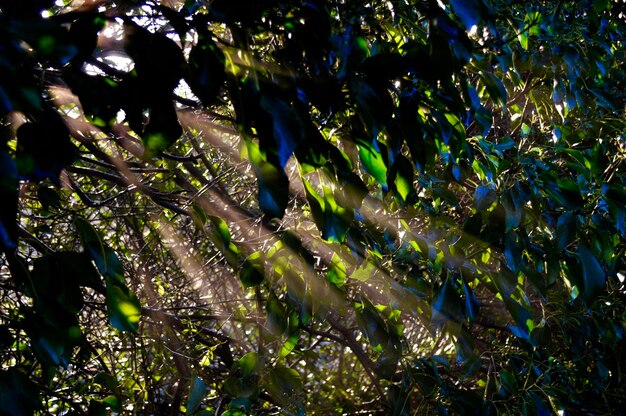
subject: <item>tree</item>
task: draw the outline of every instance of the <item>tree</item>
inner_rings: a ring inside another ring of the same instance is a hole
[[[338,1],[65,1],[0,1],[0,109],[2,118],[0,240],[2,251],[0,322],[0,412],[13,415],[40,414],[385,414],[615,414],[626,402],[623,379],[626,180],[623,165],[625,146],[624,2],[598,1]]]

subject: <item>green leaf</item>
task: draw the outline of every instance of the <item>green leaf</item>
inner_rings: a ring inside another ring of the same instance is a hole
[[[269,371],[266,383],[266,387],[269,394],[272,398],[283,405],[294,404],[294,400],[297,401],[297,396],[302,395],[303,385],[302,380],[298,372],[294,369],[281,366],[276,366]]]
[[[285,308],[273,292],[268,297],[266,305],[267,313],[266,328],[272,335],[277,336],[283,334],[286,330],[288,326],[288,316]]]
[[[389,183],[393,189],[397,194],[402,202],[406,203],[409,196],[414,190],[413,186],[414,176],[413,164],[406,157],[399,155],[394,162],[389,172]]]
[[[519,390],[518,382],[514,374],[508,371],[504,370],[504,371],[500,372],[500,378],[502,385],[507,392],[512,394],[516,394]]]
[[[250,159],[257,177],[258,193],[258,201],[260,209],[271,218],[282,218],[287,205],[289,197],[289,181],[284,171],[280,168],[275,166],[267,161],[265,157],[261,152],[257,144],[247,139],[246,143]]]
[[[138,323],[141,316],[141,307],[138,299],[130,290],[117,284],[107,284],[106,292],[107,310],[110,324],[117,329],[123,331],[131,331],[136,332],[138,328]]]
[[[343,286],[345,282],[347,275],[347,270],[345,265],[338,254],[334,252],[327,274],[328,280],[332,283],[339,287]]]
[[[523,28],[518,35],[518,39],[522,48],[525,50],[528,50],[528,31]]]
[[[263,366],[261,358],[258,353],[254,352],[250,352],[241,357],[237,362],[237,367],[241,370],[242,376],[246,378],[251,376],[260,374]]]
[[[383,187],[385,189],[387,189],[387,166],[379,149],[368,143],[363,141],[359,141],[358,146],[360,159],[366,172],[376,179]]]
[[[265,256],[260,252],[255,252],[248,256],[244,261],[239,272],[239,277],[244,287],[253,287],[262,283],[265,276]]]
[[[340,206],[334,198],[333,194],[329,188],[325,188],[324,196],[319,195],[305,178],[302,178],[306,194],[314,221],[321,233],[323,239],[329,241],[342,243],[345,239],[346,234],[353,218],[353,210]]]

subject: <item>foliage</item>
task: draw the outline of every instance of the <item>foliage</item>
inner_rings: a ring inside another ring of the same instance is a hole
[[[0,1],[0,170],[0,246],[2,250],[0,321],[0,413],[12,414],[328,414],[616,414],[626,403],[623,375],[625,362],[626,186],[623,163],[626,151],[625,9],[622,1],[400,0],[361,2],[305,0],[277,1],[31,1]]]

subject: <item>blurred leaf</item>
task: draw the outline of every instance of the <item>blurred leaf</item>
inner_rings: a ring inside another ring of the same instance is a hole
[[[20,177],[37,181],[49,179],[55,184],[59,184],[59,177],[61,170],[74,161],[78,154],[77,149],[71,142],[69,130],[60,115],[53,108],[48,108],[39,115],[37,121],[27,122],[18,127],[17,138],[16,163]]]
[[[589,304],[597,297],[604,287],[606,278],[604,271],[594,255],[589,250],[586,245],[580,243],[578,249],[578,256],[582,266],[582,287],[580,288],[585,301]]]
[[[565,249],[569,244],[571,244],[575,237],[577,232],[576,217],[570,210],[561,214],[558,219],[557,223],[556,232],[556,246],[557,250],[561,251]]]
[[[465,315],[471,322],[477,317],[480,307],[480,305],[473,290],[469,286],[466,282],[463,282],[463,286],[465,297]]]
[[[284,168],[288,160],[304,138],[304,129],[299,115],[290,104],[279,98],[269,94],[263,94],[260,101],[260,107],[272,116],[273,136],[276,146],[276,151],[281,169]]]
[[[239,272],[239,277],[244,287],[251,287],[259,285],[263,282],[265,275],[265,259],[263,253],[259,252],[255,252],[246,258]]]
[[[110,322],[112,326],[121,331],[137,331],[139,322],[141,315],[141,307],[138,299],[130,290],[125,287],[115,284],[108,283],[106,288],[107,310]]]
[[[259,206],[263,212],[271,218],[282,218],[288,202],[289,194],[289,181],[284,171],[268,162],[266,158],[261,153],[257,144],[249,140],[246,141],[249,156],[257,177],[258,191],[258,200]]]
[[[451,278],[447,278],[434,297],[431,303],[432,311],[431,322],[433,325],[440,326],[450,320],[457,322],[462,322],[464,314],[462,310],[463,304],[459,295],[456,290]]]
[[[262,367],[262,359],[257,352],[252,352],[246,354],[239,359],[237,363],[238,368],[241,369],[242,375],[244,377],[249,377],[260,374]]]
[[[497,195],[495,191],[491,185],[480,185],[475,189],[474,196],[474,205],[478,212],[485,211],[496,201]]]
[[[213,104],[218,97],[220,90],[226,79],[225,68],[225,58],[223,53],[211,38],[210,34],[201,32],[199,38],[198,43],[192,47],[189,53],[188,68],[188,72],[186,78],[188,84],[194,93],[202,102],[206,106]]]
[[[0,205],[0,250],[16,248],[17,242],[17,214],[18,192],[18,177],[16,165],[13,159],[4,151],[0,151],[0,199],[2,202]]]
[[[269,371],[266,383],[267,390],[270,396],[279,403],[286,405],[293,404],[298,400],[297,397],[302,393],[303,385],[302,379],[296,370],[282,366],[276,366]]]
[[[474,0],[451,0],[450,3],[454,12],[459,18],[465,27],[468,30],[479,23],[480,17],[480,10],[479,6],[478,1]]]
[[[35,414],[35,411],[41,408],[39,393],[37,386],[24,374],[15,367],[0,370],[0,413],[15,416],[27,416]]]
[[[186,415],[188,416],[193,415],[200,406],[202,402],[208,391],[208,387],[200,378],[196,376],[192,380],[189,394],[186,406]]]
[[[288,316],[285,308],[273,292],[268,297],[266,305],[267,313],[267,318],[265,326],[268,331],[274,336],[278,336],[284,333],[288,326]]]
[[[500,372],[500,378],[502,385],[507,392],[511,394],[515,394],[518,392],[519,388],[515,375],[510,372],[505,370],[505,371]]]

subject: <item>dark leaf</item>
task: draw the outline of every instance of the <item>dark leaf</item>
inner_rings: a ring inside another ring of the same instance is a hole
[[[595,257],[584,244],[580,244],[578,248],[578,256],[582,266],[582,288],[579,289],[588,305],[597,297],[604,287],[606,278],[605,273],[603,269]]]
[[[12,367],[7,369],[0,370],[0,413],[13,416],[26,416],[33,415],[35,411],[41,408],[38,388],[26,375],[16,368]]]
[[[278,336],[284,333],[288,326],[288,317],[284,305],[279,300],[273,292],[269,296],[266,304],[267,314],[267,318],[265,326],[268,331],[274,336]]]
[[[431,302],[432,311],[431,324],[438,326],[442,325],[449,320],[460,322],[463,320],[464,314],[461,308],[463,307],[463,303],[453,283],[451,278],[447,278]]]
[[[251,141],[247,141],[247,148],[250,159],[257,177],[258,191],[258,201],[260,209],[270,218],[282,218],[287,205],[289,197],[289,181],[285,173],[281,168],[269,163],[265,157],[261,152],[257,144]]]
[[[144,146],[144,159],[147,160],[159,155],[179,139],[183,132],[182,128],[179,124],[175,107],[171,99],[155,99],[152,103],[149,114],[149,119],[143,131],[137,132],[142,134],[142,139]]]
[[[497,195],[495,191],[491,185],[481,185],[476,188],[474,195],[474,205],[478,212],[485,211],[496,201]]]
[[[273,127],[273,137],[276,145],[276,149],[270,149],[276,152],[281,168],[284,168],[288,160],[304,138],[304,128],[299,115],[290,104],[279,98],[265,93],[261,98],[260,103],[261,108],[271,115]]]
[[[3,203],[0,203],[0,249],[4,250],[15,248],[17,243],[17,221],[18,185],[18,174],[15,162],[6,152],[0,150],[0,199]]]
[[[466,282],[463,282],[463,286],[465,297],[465,316],[471,321],[475,319],[479,311],[480,305],[473,290],[469,286]]]
[[[264,255],[260,252],[256,252],[247,257],[242,265],[239,273],[239,277],[244,287],[252,287],[261,284],[264,279],[265,273],[265,266]]]
[[[77,148],[71,143],[69,131],[60,115],[54,109],[46,109],[39,117],[37,121],[25,123],[18,128],[17,135],[18,140],[17,144],[16,161],[19,174],[24,178],[40,181],[48,178],[55,183],[59,184],[59,175],[62,169],[73,162],[78,155]]]
[[[270,396],[279,403],[286,405],[294,404],[299,401],[298,396],[302,394],[303,384],[302,380],[298,372],[294,369],[282,366],[276,366],[269,371],[266,384],[267,390]]]
[[[219,92],[226,79],[225,70],[225,58],[223,53],[207,33],[200,37],[198,43],[190,50],[188,65],[189,70],[186,79],[190,87],[194,93],[202,102],[205,106],[209,106],[215,102]]]
[[[516,274],[519,270],[522,260],[522,249],[518,240],[518,235],[514,232],[510,232],[506,234],[504,242],[504,253],[509,269]]]
[[[571,244],[575,238],[577,230],[577,226],[576,215],[571,212],[572,211],[568,211],[561,214],[557,222],[556,233],[556,250],[561,251]]]
[[[159,33],[153,33],[138,25],[127,20],[124,24],[124,29],[126,40],[124,47],[129,57],[133,59],[136,73],[140,83],[146,87],[144,91],[150,97],[168,97],[184,75],[184,67],[186,63],[182,50],[175,42],[163,34]]]

